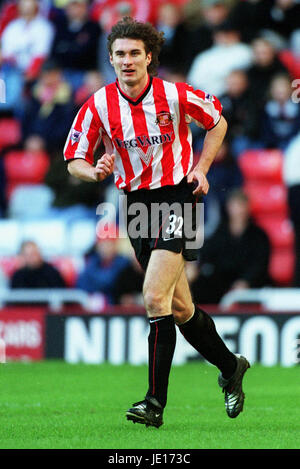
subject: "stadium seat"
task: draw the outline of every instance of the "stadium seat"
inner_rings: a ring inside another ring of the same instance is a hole
[[[14,220],[0,220],[0,256],[9,256],[17,254],[20,244],[20,227],[18,221]]]
[[[282,171],[283,155],[280,150],[248,150],[241,154],[238,160],[238,163],[246,183],[250,181],[278,183],[282,183]]]
[[[80,259],[73,257],[68,257],[63,256],[59,257],[54,257],[48,260],[50,263],[58,269],[66,283],[67,287],[74,287],[76,282],[79,270],[83,267]]]
[[[94,244],[96,240],[96,221],[92,220],[83,220],[72,223],[69,229],[68,237],[69,255],[83,255],[87,253],[91,249]]]
[[[48,186],[39,184],[35,185],[22,185],[17,186],[11,195],[8,205],[8,212],[10,217],[20,219],[39,217],[46,215],[51,205],[54,198],[54,193]]]
[[[60,220],[42,220],[40,221],[35,220],[31,221],[23,221],[22,226],[21,235],[22,241],[31,240],[36,242],[40,248],[43,255],[46,256],[58,256],[63,255],[66,251],[66,246],[68,242],[66,226],[64,222]]]
[[[21,267],[21,262],[19,257],[17,256],[1,256],[0,259],[0,267],[4,273],[8,278],[11,277],[15,270],[16,270]]]
[[[293,249],[294,243],[294,232],[293,227],[289,219],[278,216],[275,214],[271,216],[256,217],[257,224],[263,228],[269,237],[272,247],[277,248],[288,248]]]
[[[244,189],[250,200],[250,210],[254,217],[261,215],[275,213],[279,216],[286,218],[288,213],[287,200],[287,191],[285,186],[281,184],[262,184],[249,182],[244,185]]]
[[[291,286],[293,278],[294,267],[295,259],[294,250],[285,248],[287,249],[273,249],[271,256],[269,269],[269,273],[271,277],[277,286]]]
[[[6,154],[4,160],[6,179],[7,177],[8,194],[10,195],[14,187],[19,184],[37,184],[43,182],[49,166],[49,158],[47,154],[43,152],[34,153],[22,151],[11,151]]]
[[[18,144],[20,142],[21,136],[21,128],[20,124],[18,120],[14,118],[2,118],[4,119],[0,119],[0,149],[2,149],[9,146]]]

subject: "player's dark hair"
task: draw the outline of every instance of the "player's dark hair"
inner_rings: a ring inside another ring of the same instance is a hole
[[[146,55],[151,51],[152,57],[151,63],[148,66],[148,73],[153,76],[157,74],[157,68],[159,64],[158,57],[162,46],[165,41],[163,32],[159,32],[148,22],[144,23],[137,21],[130,17],[126,16],[112,27],[111,33],[109,35],[107,41],[107,46],[111,55],[112,53],[112,46],[115,40],[125,38],[142,40],[145,46]]]

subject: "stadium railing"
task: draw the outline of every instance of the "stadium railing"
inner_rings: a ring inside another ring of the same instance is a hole
[[[223,309],[228,310],[236,304],[260,304],[265,309],[271,311],[299,311],[300,307],[300,288],[275,288],[265,287],[267,288],[255,289],[250,289],[231,291],[224,295],[221,300],[219,306]]]
[[[0,290],[0,309],[9,304],[47,304],[52,311],[59,311],[67,303],[77,303],[83,308],[87,308],[89,301],[89,294],[81,290],[75,289],[41,289],[43,288],[35,289],[10,289],[4,288]]]

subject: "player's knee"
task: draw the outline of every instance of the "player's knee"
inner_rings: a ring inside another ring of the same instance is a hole
[[[163,294],[157,291],[149,289],[145,289],[147,290],[144,290],[144,304],[146,309],[149,316],[161,316],[165,315],[170,314],[170,310],[169,312],[166,300]]]

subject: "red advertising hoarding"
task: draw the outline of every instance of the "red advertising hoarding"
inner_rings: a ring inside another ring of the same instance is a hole
[[[1,343],[5,345],[5,353],[7,361],[14,360],[40,360],[44,358],[45,328],[45,308],[40,308],[11,307],[9,308],[0,309],[0,337]]]

